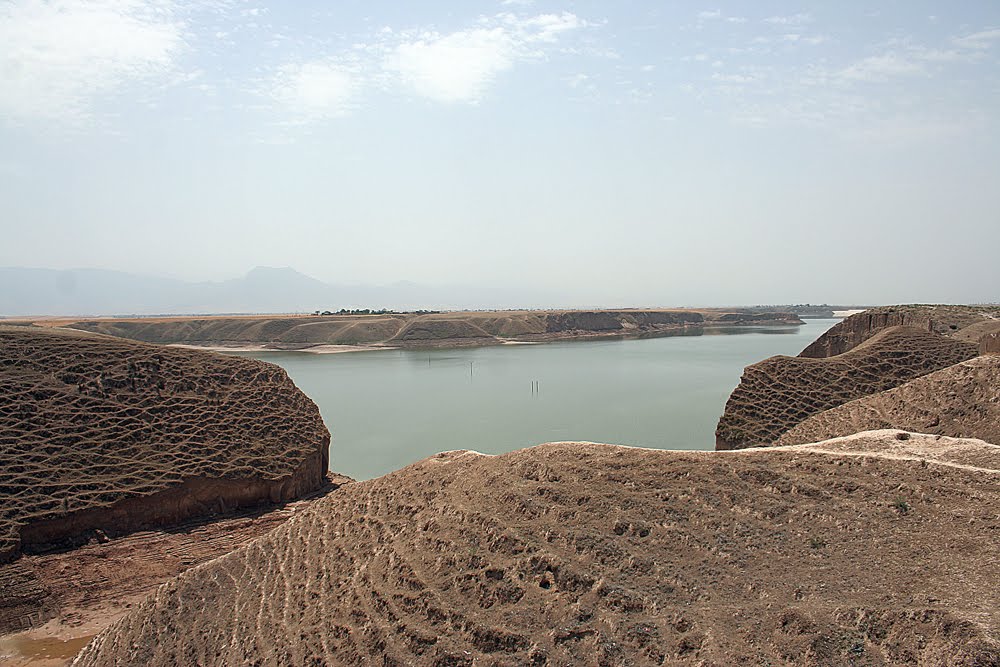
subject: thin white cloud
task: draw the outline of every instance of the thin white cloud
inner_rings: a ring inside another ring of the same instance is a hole
[[[510,13],[478,18],[472,27],[446,34],[431,30],[396,29],[386,26],[329,58],[290,63],[277,68],[254,90],[276,106],[284,124],[298,124],[340,117],[352,111],[366,92],[374,90],[389,93],[402,89],[437,102],[478,104],[500,75],[520,63],[540,60],[561,49],[559,43],[565,34],[591,25],[574,14],[565,12],[560,14],[540,14],[533,16],[520,16]]]
[[[387,61],[387,67],[393,70],[420,95],[442,102],[478,102],[499,73],[512,67],[515,59],[513,42],[508,34],[500,28],[461,31],[445,35],[431,35],[427,38],[401,44]]]
[[[537,42],[555,42],[561,34],[585,27],[589,24],[572,13],[564,12],[560,14],[545,14],[521,20],[510,16],[504,17],[505,21],[520,38],[526,43]]]
[[[960,117],[938,118],[922,116],[903,116],[899,115],[873,120],[845,129],[842,133],[845,139],[851,140],[867,146],[902,146],[953,141],[961,137],[974,134],[982,129],[983,119],[974,114],[964,114]]]
[[[881,55],[868,57],[850,65],[839,72],[839,78],[849,81],[882,82],[894,77],[920,74],[924,72],[924,67],[913,59],[897,53],[888,53]]]
[[[713,80],[725,83],[735,83],[739,84],[744,83],[749,83],[757,80],[759,78],[751,74],[725,74],[716,72],[711,75]]]
[[[932,67],[953,64],[971,64],[981,61],[985,55],[982,51],[982,44],[988,44],[991,39],[1000,39],[1000,31],[986,31],[953,40],[960,48],[945,49],[931,48],[921,45],[907,44],[905,40],[899,43],[900,49],[860,60],[840,70],[837,77],[844,81],[881,82],[897,77],[932,73]]]
[[[519,62],[544,57],[547,49],[557,42],[562,34],[584,27],[587,23],[572,13],[546,14],[522,19],[508,14],[481,20],[478,27],[445,34],[430,32],[407,38],[390,50],[383,63],[385,69],[396,74],[405,85],[418,94],[436,101],[448,103],[462,102],[475,104],[481,101],[498,76]]]
[[[357,82],[350,68],[333,61],[321,60],[306,63],[286,65],[280,68],[264,87],[263,92],[280,105],[290,117],[291,122],[309,122],[342,116],[351,109],[357,90]]]
[[[736,16],[726,16],[721,10],[715,9],[717,10],[708,10],[699,12],[697,15],[698,21],[704,21],[719,20],[730,23],[739,24],[746,23],[747,21],[746,17]]]
[[[813,21],[811,15],[804,13],[798,13],[800,14],[788,15],[782,15],[772,16],[764,19],[763,22],[774,25],[785,26],[799,26]]]
[[[78,124],[91,116],[93,105],[100,96],[117,91],[132,82],[156,80],[173,72],[178,57],[185,49],[182,24],[176,19],[173,5],[165,1],[152,5],[134,0],[57,0],[50,2],[15,0],[0,7],[0,115],[16,122],[39,117]]]
[[[1000,41],[1000,28],[981,31],[955,39],[955,43],[962,48],[985,50],[991,48],[995,42]]]

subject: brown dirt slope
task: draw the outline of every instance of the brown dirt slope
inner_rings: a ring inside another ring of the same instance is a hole
[[[445,453],[379,479],[346,486],[255,543],[180,575],[94,640],[79,656],[76,665],[356,665],[417,666],[624,665],[776,666],[919,665],[926,667],[996,667],[1000,662],[1000,585],[991,566],[1000,556],[1000,448],[976,441],[880,431],[813,445],[728,452],[672,452],[580,443],[553,444],[494,457],[468,452]]]
[[[654,335],[691,327],[769,324],[801,324],[801,320],[789,313],[752,312],[740,310],[625,309],[619,310],[522,311],[418,313],[377,315],[187,317],[67,321],[59,323],[77,329],[147,342],[212,346],[266,345],[279,349],[304,349],[319,345],[425,346],[498,344],[510,340],[533,341],[603,335]]]
[[[716,430],[716,449],[732,449],[771,444],[791,428],[813,415],[861,397],[890,389],[915,378],[976,356],[979,348],[971,343],[956,340],[931,331],[907,327],[892,327],[881,331],[860,345],[841,355],[822,359],[776,356],[747,367],[738,386],[730,396]]]
[[[329,486],[301,500],[286,504],[245,510],[206,520],[194,521],[155,531],[140,531],[118,538],[93,542],[72,550],[25,555],[5,568],[16,569],[31,588],[19,587],[22,598],[9,600],[8,614],[25,619],[17,629],[33,629],[0,637],[0,665],[26,666],[67,665],[91,637],[110,625],[164,582],[194,566],[226,554],[265,534],[307,507],[316,496],[331,492],[349,480],[339,476]]]
[[[0,562],[14,558],[21,551],[68,545],[96,530],[116,534],[265,502],[284,502],[323,486],[328,467],[329,435],[314,404],[297,389],[282,369],[262,362],[65,331],[20,327],[0,327]]]
[[[935,332],[978,344],[979,338],[991,331],[996,331],[996,321],[1000,316],[1000,306],[926,305],[901,305],[872,308],[844,319],[804,349],[799,356],[809,358],[827,358],[845,353],[885,329],[896,326],[908,326]]]
[[[808,443],[875,429],[892,428],[956,437],[975,438],[1000,445],[1000,356],[988,355],[972,359],[918,378],[893,389],[861,398],[812,416],[782,435],[774,444],[781,445]]]

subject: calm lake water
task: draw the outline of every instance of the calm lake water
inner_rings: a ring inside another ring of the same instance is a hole
[[[715,425],[745,366],[776,354],[795,355],[838,320],[809,320],[801,327],[734,328],[699,336],[676,336],[637,340],[602,340],[444,350],[401,350],[324,354],[273,352],[245,354],[283,366],[297,385],[317,403],[332,434],[331,468],[360,480],[379,476],[441,451],[468,448],[486,453],[501,453],[545,442],[573,440],[614,443],[665,449],[713,449]]]

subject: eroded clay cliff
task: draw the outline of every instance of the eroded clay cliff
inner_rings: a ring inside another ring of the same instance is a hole
[[[75,332],[22,327],[0,327],[0,560],[9,561],[22,551],[69,545],[96,530],[111,535],[262,503],[287,501],[323,486],[328,468],[329,435],[314,404],[296,388],[283,369],[259,361],[157,346]]]
[[[954,335],[961,340],[978,343],[980,336],[960,335],[961,330],[977,326],[995,327],[1000,316],[1000,306],[924,305],[902,305],[872,308],[846,318],[835,325],[803,350],[799,356],[810,358],[825,358],[843,354],[885,329],[897,326],[905,326],[932,331],[945,335]],[[970,334],[978,329],[972,328],[965,334]]]
[[[809,417],[776,440],[774,445],[803,444],[874,429],[895,428],[917,432],[978,439],[1000,445],[1000,355],[984,355],[954,365],[910,381],[893,389],[863,397]]]
[[[730,396],[716,430],[716,448],[721,450],[770,445],[786,432],[809,417],[856,399],[896,387],[910,380],[976,356],[979,346],[922,328],[898,326],[883,329],[847,352],[830,357],[818,358],[776,356],[749,366],[744,371],[739,384]]]

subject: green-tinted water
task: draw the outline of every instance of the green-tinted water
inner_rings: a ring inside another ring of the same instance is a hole
[[[318,355],[301,353],[257,353],[249,355],[283,366],[298,386],[317,403],[333,436],[330,468],[361,480],[381,475],[443,450],[471,449],[486,453],[500,453],[549,441],[580,440],[674,449],[713,449],[716,423],[745,366],[776,354],[795,355],[838,320],[809,320],[801,327],[733,328],[715,335],[679,336],[637,340],[609,340],[425,351],[399,350]]]

